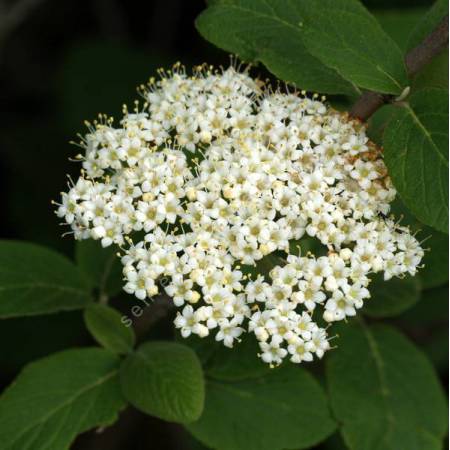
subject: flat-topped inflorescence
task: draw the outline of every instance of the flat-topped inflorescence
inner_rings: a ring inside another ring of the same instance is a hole
[[[232,67],[220,72],[201,66],[190,77],[178,63],[171,72],[161,72],[161,79],[140,90],[146,103],[131,114],[126,109],[118,127],[105,118],[91,125],[81,144],[83,148],[81,177],[63,195],[57,214],[69,224],[76,239],[96,239],[104,246],[115,244],[121,246],[125,291],[141,299],[156,295],[164,278],[163,288],[181,310],[174,321],[183,336],[215,334],[215,338],[231,348],[244,332],[254,333],[261,348],[260,356],[266,363],[277,365],[287,356],[294,363],[320,358],[329,347],[328,331],[313,320],[319,314],[327,322],[339,321],[355,314],[369,295],[370,274],[382,272],[386,280],[394,276],[415,275],[424,253],[415,237],[388,215],[395,194],[379,149],[367,138],[364,125],[331,108],[316,96],[308,97],[303,93],[275,90]],[[314,238],[327,250],[323,256],[300,252],[305,237]],[[258,273],[260,259],[274,254],[276,263],[268,274]],[[290,251],[296,244],[301,248],[293,255]]]

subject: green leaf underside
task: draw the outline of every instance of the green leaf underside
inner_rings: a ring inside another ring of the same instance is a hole
[[[412,95],[409,104],[397,111],[394,117],[386,127],[383,140],[385,160],[392,180],[406,206],[413,212],[420,221],[448,234],[448,91],[435,88],[429,88]]]
[[[308,52],[302,41],[302,31],[298,25],[302,20],[301,6],[300,2],[287,2],[283,0],[267,0],[263,2],[256,0],[229,0],[217,2],[207,9],[197,18],[196,25],[203,37],[217,46],[228,51],[238,54],[243,59],[253,61],[260,61],[276,76],[285,81],[295,83],[298,88],[322,93],[335,94],[353,94],[357,92],[354,86],[343,78],[333,69],[329,68]]]
[[[134,331],[131,327],[127,327],[122,323],[120,314],[112,308],[105,305],[96,304],[92,304],[84,311],[84,318],[86,326],[97,342],[107,349],[115,353],[122,354],[129,353],[133,348],[135,341]]]
[[[80,309],[90,303],[89,287],[85,277],[72,262],[60,254],[44,247],[29,243],[14,241],[0,241],[0,318],[52,313],[58,311]]]
[[[86,348],[65,351],[37,361],[26,366],[15,381],[0,397],[0,441],[2,450],[66,450],[77,435],[94,427],[109,425],[117,419],[117,414],[124,405],[117,376],[119,361],[117,357],[104,350],[96,348]]]
[[[365,314],[372,317],[391,317],[402,313],[414,305],[420,298],[420,280],[416,277],[406,277],[402,279],[395,277],[385,282],[382,277],[376,277],[369,286],[371,298],[365,302],[364,309]]]
[[[331,419],[325,395],[321,387],[306,370],[292,365],[285,365],[280,368],[272,369],[257,357],[258,346],[255,339],[247,337],[232,349],[217,347],[212,356],[209,351],[205,362],[206,382],[206,396],[204,412],[198,421],[188,425],[187,429],[199,440],[209,447],[224,450],[273,450],[291,448],[300,449],[309,447],[327,438],[336,429],[335,422]],[[195,347],[201,356],[206,350],[202,347]]]
[[[336,419],[342,424],[341,432],[350,450],[397,450],[401,449],[416,450],[437,450],[442,448],[442,440],[447,430],[447,410],[445,398],[434,370],[426,357],[409,342],[402,334],[387,326],[366,327],[346,324],[342,329],[339,341],[339,349],[329,356],[327,363],[327,379],[332,407]]]
[[[311,0],[303,2],[299,2],[304,16],[304,20],[301,26],[303,33],[303,41],[310,52],[328,66],[333,68],[344,78],[352,82],[359,87],[389,94],[400,94],[408,84],[407,76],[402,53],[397,45],[386,33],[371,14],[357,0]]]
[[[120,374],[122,389],[127,400],[137,408],[146,413],[170,422],[187,423],[198,419],[203,409],[205,393],[203,373],[200,362],[193,350],[182,344],[171,342],[159,342],[155,341],[142,344],[137,351],[128,356],[122,364]]]
[[[117,255],[117,247],[113,245],[106,248],[102,248],[99,242],[89,239],[82,241],[77,241],[76,246],[75,259],[78,266],[85,274],[92,286],[98,288],[100,295],[104,295],[113,296],[121,291],[123,283],[122,278],[122,266]]]

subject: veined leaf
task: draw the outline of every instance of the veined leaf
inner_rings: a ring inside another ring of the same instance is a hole
[[[183,423],[191,422],[198,419],[203,410],[204,398],[204,381],[201,365],[194,351],[188,347],[179,343],[154,341],[141,345],[138,350],[127,357],[121,367],[121,379],[122,389],[127,400],[137,408],[146,413],[160,418],[167,421]]]
[[[367,450],[418,449],[437,450],[442,448],[442,441],[447,429],[447,410],[445,398],[434,370],[427,358],[400,333],[389,327],[370,327],[345,324],[340,330],[339,349],[328,356],[326,373],[332,408],[337,419],[342,425],[341,432],[348,447],[352,450]]]
[[[335,424],[330,416],[324,392],[318,383],[306,370],[292,365],[274,369],[262,363],[255,354],[255,343],[248,339],[241,348],[238,344],[233,350],[218,350],[213,357],[208,358],[206,370],[206,391],[205,408],[199,420],[186,426],[188,430],[199,440],[209,447],[224,450],[273,450],[291,448],[300,449],[309,448],[327,438],[335,429]]]
[[[15,381],[0,397],[0,440],[2,450],[67,450],[76,435],[95,427],[109,425],[117,419],[117,414],[124,405],[117,376],[119,363],[118,358],[104,350],[96,348],[86,348],[61,352],[27,365]]]
[[[299,25],[302,30],[303,42],[311,54],[315,56],[328,66],[334,69],[344,78],[350,81],[359,87],[389,94],[400,94],[408,84],[407,75],[402,53],[397,45],[380,26],[376,20],[358,0],[309,0],[298,2],[303,17]]]
[[[282,80],[294,83],[301,89],[323,93],[338,94],[356,94],[354,86],[339,75],[335,70],[328,67],[309,53],[303,43],[302,31],[299,25],[302,21],[301,2],[287,2],[283,0],[267,0],[263,2],[258,0],[224,0],[216,1],[197,18],[196,26],[204,38],[221,48],[237,54],[243,59],[253,61],[260,61],[275,75]]]
[[[408,104],[398,110],[393,118],[385,129],[384,137],[385,161],[394,184],[405,204],[421,222],[448,233],[448,133],[448,91],[434,88],[429,88],[412,95]]]

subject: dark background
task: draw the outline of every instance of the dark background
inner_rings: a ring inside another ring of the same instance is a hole
[[[205,8],[202,0],[148,0],[144,2],[111,0],[27,0],[0,2],[0,237],[27,240],[46,245],[72,256],[74,243],[70,237],[61,239],[62,229],[50,203],[66,185],[66,172],[76,177],[80,166],[67,160],[78,152],[69,142],[78,132],[84,133],[83,121],[93,119],[99,112],[118,115],[124,102],[129,104],[137,97],[135,87],[144,82],[161,66],[168,67],[178,60],[188,66],[204,62],[227,65],[229,56],[204,41],[194,28],[194,18]],[[25,362],[64,348],[89,343],[79,313],[65,313],[46,317],[3,320],[0,324],[0,387],[7,384]],[[100,435],[90,432],[78,439],[74,449],[188,449],[201,448],[187,438],[181,428],[146,417],[130,409],[123,416],[118,426]],[[407,17],[419,18],[432,2],[404,0],[388,1],[374,0],[365,4],[386,16],[394,33],[409,32],[411,20]],[[420,327],[409,332],[432,356],[443,380],[447,379],[447,346],[436,343]],[[409,313],[409,324],[427,312],[418,309]],[[404,12],[405,22],[399,27],[394,16],[399,10]],[[439,339],[447,339],[446,323],[439,325]],[[323,448],[340,449],[340,444],[332,441]]]

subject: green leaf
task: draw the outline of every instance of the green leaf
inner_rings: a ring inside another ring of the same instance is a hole
[[[402,279],[395,277],[385,282],[382,276],[377,276],[372,282],[369,288],[372,297],[365,302],[363,313],[371,317],[391,317],[402,313],[414,305],[420,298],[420,282],[418,278],[409,276]]]
[[[402,53],[397,45],[386,33],[374,18],[358,0],[309,0],[304,2],[300,2],[303,19],[299,25],[302,30],[303,41],[310,52],[328,66],[334,69],[344,78],[350,81],[359,87],[389,94],[400,94],[408,84],[407,76]]]
[[[187,423],[198,419],[203,409],[205,392],[203,374],[201,365],[194,351],[188,347],[179,343],[155,341],[142,344],[138,350],[127,357],[121,367],[121,379],[122,389],[127,400],[137,408],[144,412],[167,421],[182,423]]]
[[[302,21],[301,2],[287,2],[283,0],[267,0],[263,2],[256,0],[223,0],[216,1],[197,18],[196,25],[203,37],[218,47],[237,54],[243,59],[253,61],[260,61],[275,75],[282,80],[294,83],[300,88],[306,90],[332,94],[355,94],[355,88],[334,70],[326,66],[307,51],[302,40],[302,31],[298,24]]]
[[[400,49],[404,52],[407,50],[409,36],[410,32],[423,17],[426,12],[426,8],[420,7],[414,7],[410,8],[378,10],[371,11],[381,26],[392,39],[396,42]]]
[[[118,249],[113,245],[106,248],[102,248],[99,242],[90,239],[76,242],[75,260],[78,266],[85,274],[92,286],[98,289],[100,297],[105,296],[110,296],[112,297],[121,291],[123,283],[122,269],[122,265],[117,255]]]
[[[380,326],[370,327],[345,324],[341,329],[338,349],[328,357],[326,373],[332,408],[336,418],[341,424],[341,432],[348,447],[352,450],[369,450],[418,449],[437,450],[442,448],[442,441],[447,429],[447,409],[444,394],[432,366],[425,356],[401,334],[390,327]]]
[[[79,309],[89,304],[91,300],[87,281],[84,276],[71,261],[57,252],[37,245],[24,242],[12,241],[0,241],[0,318],[52,313],[58,311]]]
[[[448,0],[437,0],[434,4],[424,16],[420,22],[416,26],[411,33],[408,40],[408,44],[407,48],[410,49],[420,44],[425,38],[428,34],[432,32],[448,12]]]
[[[412,85],[412,90],[417,90],[429,87],[436,87],[446,89],[448,88],[448,69],[449,63],[448,50],[436,56],[414,77]],[[448,12],[448,0],[437,0],[434,4],[416,25],[408,38],[407,49],[411,49],[421,43],[438,25]]]
[[[435,87],[443,89],[447,89],[449,84],[449,57],[448,52],[445,52],[433,58],[413,79],[412,88],[413,92],[426,88]]]
[[[315,379],[305,370],[292,365],[270,370],[263,377],[254,372],[245,377],[241,374],[234,381],[228,376],[217,378],[213,377],[213,372],[207,374],[205,409],[199,420],[187,426],[188,430],[198,439],[209,447],[225,450],[274,450],[290,448],[303,449],[319,443],[330,435],[335,429],[335,425],[330,416],[324,392]],[[239,352],[238,347],[233,353]]]
[[[27,365],[19,375],[15,382],[9,386],[0,398],[0,438],[2,450],[67,450],[76,435],[97,426],[107,426],[115,421],[120,410],[124,405],[117,374],[119,362],[118,358],[104,350],[96,348],[86,348],[61,352]]]
[[[319,385],[305,370],[291,365],[272,369],[257,357],[258,347],[256,339],[247,337],[233,349],[228,349],[211,341],[208,346],[198,346],[195,340],[193,345],[200,356],[208,355],[203,359],[207,382],[206,400],[204,412],[198,421],[187,426],[188,430],[198,439],[209,447],[225,450],[272,450],[290,448],[306,448],[325,439],[335,428],[327,407],[324,393]]]
[[[434,88],[430,88],[416,93],[412,95],[408,104],[398,110],[394,117],[385,129],[384,137],[385,161],[393,182],[406,206],[411,210],[420,221],[441,231],[448,233],[448,105],[448,91]]]
[[[135,343],[135,336],[132,328],[126,326],[122,321],[121,315],[114,309],[105,305],[97,304],[92,304],[84,311],[84,318],[86,326],[97,342],[104,347],[114,353],[123,354],[131,352]]]
[[[398,9],[378,10],[372,12],[388,35],[392,37],[404,53],[422,42],[425,37],[436,27],[439,22],[448,12],[448,4],[447,0],[440,0],[427,12],[426,8],[420,7]],[[448,52],[444,51],[436,56],[421,69],[414,77],[411,84],[411,88],[412,92],[428,87],[438,87],[447,89],[448,85]],[[376,114],[385,109],[381,107]],[[409,30],[413,30],[412,35]]]

